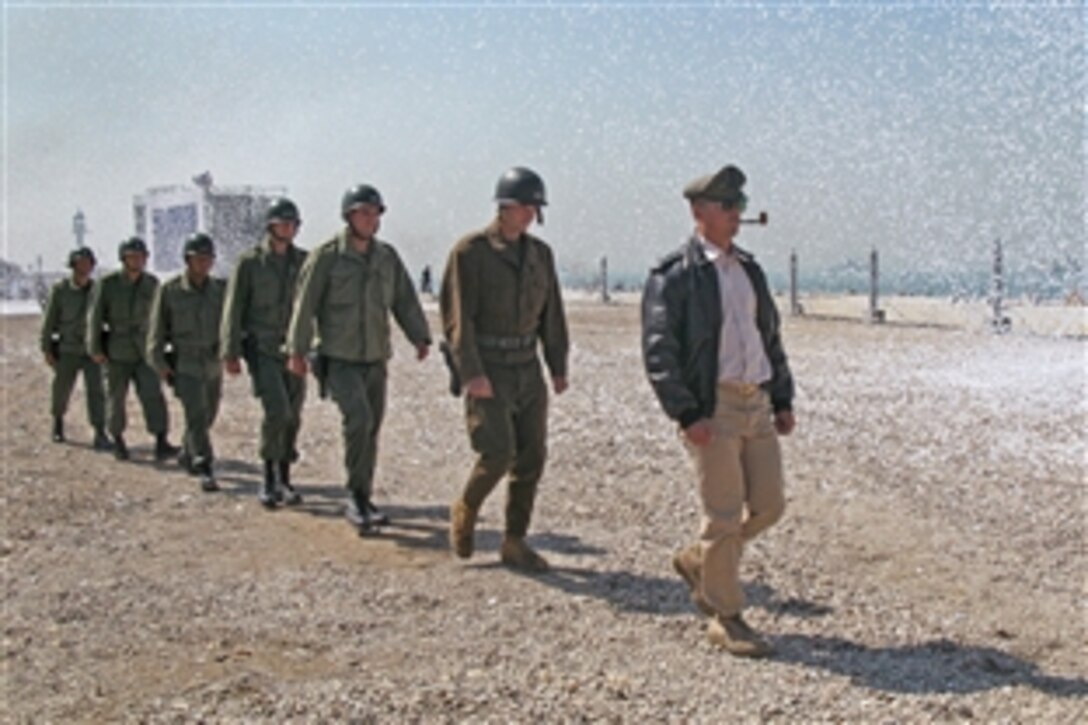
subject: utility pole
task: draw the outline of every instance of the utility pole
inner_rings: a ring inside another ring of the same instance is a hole
[[[879,258],[877,249],[875,247],[871,250],[870,259],[870,285],[868,322],[877,324],[885,322],[885,311],[879,308]]]

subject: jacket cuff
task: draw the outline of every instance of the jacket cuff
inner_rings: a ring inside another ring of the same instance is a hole
[[[692,425],[703,417],[698,410],[691,409],[685,411],[679,415],[677,419],[682,429],[685,429]]]

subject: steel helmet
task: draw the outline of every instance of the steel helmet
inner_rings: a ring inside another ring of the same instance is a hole
[[[346,220],[350,212],[366,204],[376,205],[383,214],[386,209],[379,191],[374,187],[368,184],[358,184],[348,189],[344,194],[342,200],[342,217]]]
[[[118,257],[120,261],[123,261],[126,254],[133,253],[137,253],[148,254],[148,249],[144,241],[140,237],[134,236],[120,242],[118,249]]]
[[[540,207],[547,205],[544,183],[540,176],[536,172],[524,167],[514,167],[505,172],[499,179],[496,185],[495,196],[495,201],[499,203],[508,202],[514,202],[519,204]]]
[[[302,222],[299,210],[296,204],[289,199],[284,197],[275,200],[266,212],[266,224],[278,222],[293,222],[297,224]]]
[[[183,253],[183,257],[187,259],[192,256],[203,255],[215,257],[215,246],[211,237],[207,234],[198,232],[187,237],[184,244]]]
[[[69,268],[74,268],[78,260],[85,258],[90,260],[93,266],[96,264],[96,258],[93,250],[86,246],[82,246],[70,252],[68,260],[68,264]]]

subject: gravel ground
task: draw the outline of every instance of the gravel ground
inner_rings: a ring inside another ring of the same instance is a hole
[[[36,317],[6,318],[0,348],[4,407],[2,531],[4,722],[88,721],[629,722],[1083,722],[1088,712],[1085,634],[1085,341],[788,319],[784,335],[798,382],[798,431],[784,442],[790,507],[784,520],[748,549],[743,571],[753,625],[768,634],[778,652],[768,661],[741,661],[714,649],[670,564],[671,552],[692,538],[699,524],[690,463],[642,377],[636,305],[569,304],[573,343],[570,392],[553,400],[549,462],[530,539],[554,563],[553,573],[528,578],[497,565],[503,498],[498,491],[484,508],[474,559],[460,563],[446,549],[448,505],[471,465],[459,401],[448,396],[438,356],[418,364],[402,339],[391,367],[390,405],[382,440],[376,498],[395,520],[380,538],[359,539],[344,521],[338,414],[310,390],[296,475],[307,501],[300,509],[266,513],[256,503],[258,406],[244,377],[227,381],[224,407],[214,432],[224,492],[208,496],[172,465],[155,465],[136,402],[131,400],[133,463],[91,451],[79,389],[68,417],[69,444],[49,443],[48,372],[36,353]]]

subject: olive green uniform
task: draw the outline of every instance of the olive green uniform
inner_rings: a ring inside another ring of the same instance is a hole
[[[183,441],[184,454],[196,470],[209,470],[214,457],[209,432],[216,418],[221,397],[222,373],[218,355],[221,318],[225,292],[225,281],[210,276],[201,287],[193,286],[185,271],[163,284],[157,291],[152,305],[147,343],[147,358],[159,373],[172,370],[175,393],[181,401],[185,414],[186,428]],[[166,345],[172,346],[174,360],[167,362]]]
[[[486,375],[495,393],[492,399],[465,398],[466,421],[471,444],[478,457],[461,497],[465,505],[476,511],[503,476],[508,474],[509,489],[506,507],[506,535],[524,538],[529,526],[537,489],[546,461],[548,391],[539,362],[538,347],[542,347],[545,362],[553,379],[566,377],[569,345],[567,326],[552,251],[543,241],[525,233],[517,242],[504,242],[496,222],[459,240],[450,253],[443,280],[440,301],[444,330],[462,381]]]
[[[374,238],[364,254],[353,249],[348,228],[309,254],[300,274],[295,306],[287,338],[288,355],[304,355],[310,350],[316,326],[316,348],[321,359],[327,362],[326,386],[342,415],[345,464],[348,476],[348,487],[356,498],[370,500],[380,427],[384,414],[386,391],[386,364],[392,353],[389,316],[390,312],[412,345],[430,344],[429,329],[412,281],[393,246]]]
[[[108,431],[115,438],[122,435],[127,427],[126,398],[130,383],[134,383],[148,432],[163,437],[168,431],[167,409],[159,378],[147,361],[145,347],[150,309],[159,281],[154,275],[145,272],[133,280],[121,269],[103,277],[95,287],[87,329],[86,347],[92,356],[105,355],[107,359],[106,372],[109,402]]]
[[[58,282],[51,288],[43,315],[40,340],[42,352],[55,358],[51,400],[51,412],[54,419],[62,419],[66,413],[76,379],[82,371],[89,421],[96,431],[101,431],[105,424],[105,408],[101,366],[95,363],[87,354],[84,344],[90,298],[95,285],[93,279],[80,288],[72,277]]]
[[[301,411],[305,396],[305,380],[289,372],[286,366],[285,343],[298,276],[307,253],[291,244],[282,255],[272,252],[270,239],[266,238],[264,242],[239,257],[227,287],[220,339],[222,359],[245,359],[252,381],[254,394],[260,399],[264,414],[260,435],[260,457],[266,461],[289,462],[297,458],[296,442],[301,420]]]

